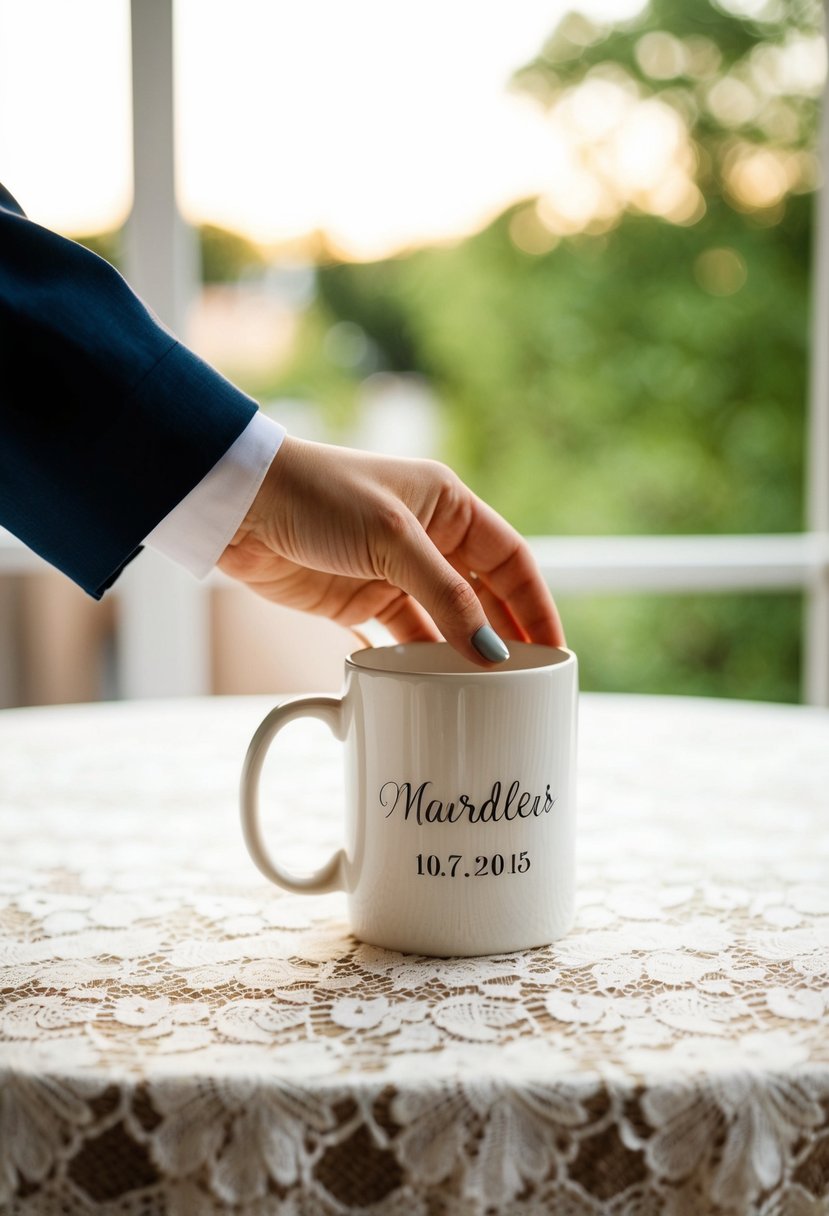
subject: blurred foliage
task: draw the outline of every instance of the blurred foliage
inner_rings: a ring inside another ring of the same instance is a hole
[[[106,232],[79,236],[73,238],[78,242],[119,269],[122,262],[122,252],[124,233],[124,229],[117,229]]]
[[[800,594],[754,594],[749,595],[725,594],[644,596],[639,594],[574,597],[558,596],[569,644],[579,656],[581,687],[600,691],[721,696],[756,700],[799,701],[800,627],[804,608]]]
[[[207,224],[198,228],[203,282],[210,284],[219,283],[232,283],[262,272],[268,263],[263,253],[257,245],[242,235],[217,226]]]
[[[640,15],[617,26],[600,24],[577,12],[571,12],[560,22],[537,58],[516,74],[516,83],[548,105],[555,101],[563,87],[570,87],[598,69],[622,71],[640,86],[641,95],[663,95],[688,118],[695,138],[703,143],[739,129],[763,142],[776,137],[767,124],[776,117],[777,103],[784,99],[800,119],[799,136],[788,126],[776,139],[810,144],[816,121],[814,101],[799,90],[769,79],[779,65],[779,49],[789,46],[794,38],[819,36],[822,30],[821,0],[770,0],[742,5],[712,0],[650,0]],[[713,86],[725,78],[750,82],[768,94],[765,103],[739,123],[724,122],[710,103]]]
[[[809,203],[798,196],[775,228],[753,226],[722,204],[713,204],[700,224],[685,228],[627,214],[613,233],[567,240],[543,257],[524,254],[510,240],[511,211],[464,244],[371,265],[335,265],[320,270],[320,295],[328,309],[357,323],[369,333],[392,370],[416,369],[430,378],[446,411],[449,462],[523,531],[531,533],[602,533],[786,531],[802,527],[802,436],[806,381]],[[736,250],[746,267],[745,285],[731,297],[711,295],[694,274],[699,258],[713,247]]]

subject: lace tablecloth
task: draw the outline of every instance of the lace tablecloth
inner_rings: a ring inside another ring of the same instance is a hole
[[[598,1216],[816,1216],[829,1208],[829,714],[815,710],[696,700],[584,696],[581,715],[579,913],[574,931],[554,947],[470,961],[406,957],[359,944],[347,933],[343,896],[291,897],[266,884],[242,850],[235,791],[246,742],[270,703],[260,698],[5,712],[0,725],[0,1212],[23,1216],[236,1214],[452,1216]],[[289,728],[265,774],[286,805],[280,829],[294,861],[315,860],[339,839],[339,752],[323,727],[311,721]]]

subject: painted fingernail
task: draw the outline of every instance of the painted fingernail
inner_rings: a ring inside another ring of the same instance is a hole
[[[509,659],[509,650],[501,639],[489,625],[484,625],[477,630],[471,638],[471,643],[478,652],[483,657],[492,662],[499,663]]]

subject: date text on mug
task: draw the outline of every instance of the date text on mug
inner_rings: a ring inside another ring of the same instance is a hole
[[[527,850],[523,850],[519,853],[483,855],[475,855],[474,866],[466,863],[471,868],[464,868],[464,856],[460,854],[449,854],[445,861],[436,854],[425,855],[421,853],[416,855],[417,873],[420,876],[457,878],[461,876],[465,878],[487,876],[499,877],[505,874],[525,874],[531,868],[531,861]]]

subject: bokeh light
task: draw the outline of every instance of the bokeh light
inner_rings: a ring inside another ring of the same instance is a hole
[[[735,294],[745,284],[747,277],[747,267],[744,259],[734,248],[724,247],[714,247],[704,251],[697,256],[694,265],[694,274],[700,285],[709,293],[716,296],[726,296]]]

